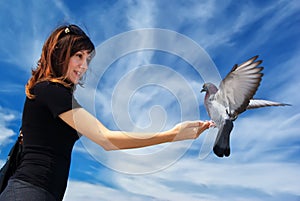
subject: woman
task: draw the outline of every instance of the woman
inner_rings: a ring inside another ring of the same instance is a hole
[[[211,126],[211,122],[184,122],[167,131],[155,134],[155,135],[143,133],[125,133],[122,131],[112,131],[105,127],[102,123],[80,106],[74,98],[73,93],[77,84],[81,84],[82,77],[85,73],[94,54],[94,45],[86,34],[76,25],[58,27],[49,37],[44,44],[37,68],[32,71],[32,76],[29,80],[26,86],[26,100],[24,106],[22,122],[22,128],[24,149],[21,160],[21,163],[16,172],[10,179],[8,185],[0,196],[0,201],[21,200],[23,201],[62,200],[65,192],[68,178],[72,149],[74,144],[79,137],[78,132],[90,139],[107,150],[125,149],[143,147],[168,142],[197,138],[203,131]],[[131,135],[152,136],[148,138],[132,138]]]

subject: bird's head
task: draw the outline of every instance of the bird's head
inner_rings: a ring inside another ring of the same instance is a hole
[[[204,83],[202,88],[201,92],[216,93],[218,90],[216,86],[214,84],[210,83]]]
[[[201,93],[204,92],[208,91],[207,83],[204,83],[202,87]]]

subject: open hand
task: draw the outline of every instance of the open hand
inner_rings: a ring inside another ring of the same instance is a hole
[[[187,122],[183,122],[176,125],[173,129],[175,131],[176,135],[177,136],[173,139],[176,141],[184,140],[189,139],[194,139],[198,138],[200,134],[210,127],[214,126],[214,123],[211,121],[185,121]]]

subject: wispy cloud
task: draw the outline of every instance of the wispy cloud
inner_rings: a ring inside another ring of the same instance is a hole
[[[157,22],[154,16],[155,16],[157,11],[156,2],[154,1],[142,1],[128,0],[127,3],[128,8],[127,12],[127,16],[128,26],[132,29],[147,28],[151,28],[156,26]]]

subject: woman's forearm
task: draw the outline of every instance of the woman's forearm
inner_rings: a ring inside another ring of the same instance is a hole
[[[104,146],[102,147],[106,150],[113,150],[124,149],[139,148],[154,145],[168,142],[172,142],[176,136],[176,131],[172,130],[168,130],[168,131],[156,133],[136,133],[132,132],[114,131],[110,131],[109,130],[107,134],[105,134],[105,138],[107,139]]]

